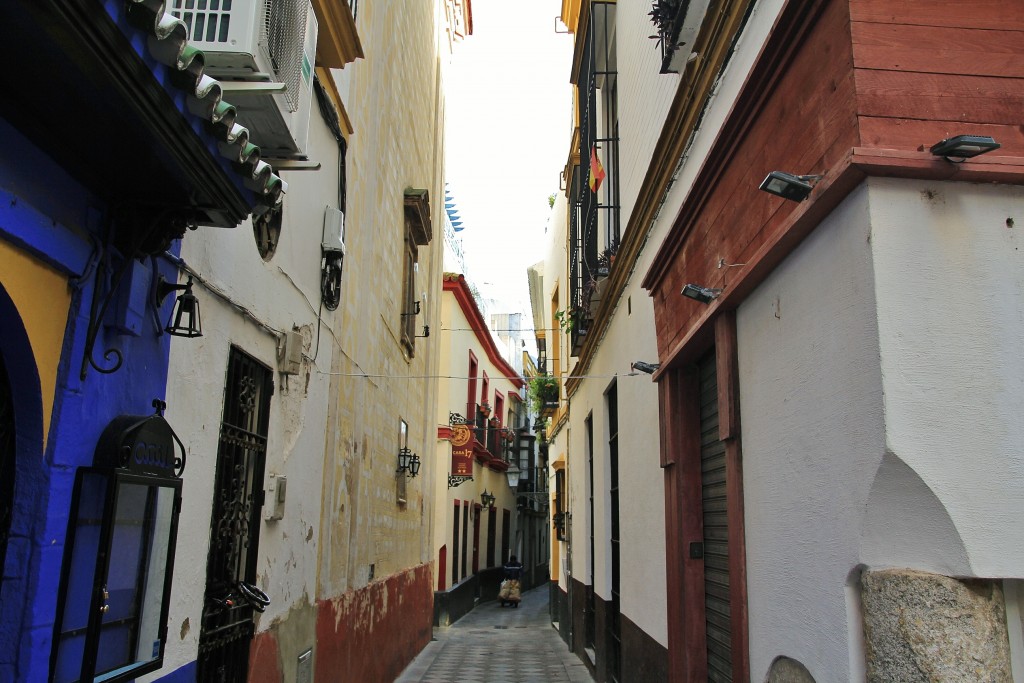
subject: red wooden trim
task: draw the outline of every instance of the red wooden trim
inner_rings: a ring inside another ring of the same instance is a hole
[[[667,407],[669,448],[677,454],[679,461],[665,469],[668,622],[670,680],[687,681],[707,680],[707,663],[704,595],[704,567],[702,559],[690,559],[688,550],[690,543],[703,541],[701,506],[699,398],[697,371],[693,365],[668,373],[669,392],[672,397]]]
[[[712,320],[723,311],[734,309],[760,284],[839,203],[867,177],[859,165],[853,165],[854,156],[848,156],[820,181],[815,191],[821,193],[812,201],[803,202],[790,212],[784,220],[776,225],[755,252],[746,259],[746,265],[735,269],[736,284],[724,291],[720,297],[706,306],[706,310],[677,343],[663,355],[661,372],[678,363],[687,363],[696,360],[708,347],[713,331]]]
[[[728,528],[731,644],[733,680],[746,681],[750,678],[746,576],[742,458],[740,440],[740,424],[738,346],[735,311],[726,311],[716,319],[716,366],[719,408],[719,436],[725,443],[727,520]]]
[[[652,292],[674,264],[675,256],[708,200],[719,186],[718,180],[728,168],[753,125],[761,116],[766,102],[786,75],[822,11],[828,6],[829,0],[790,0],[786,4],[771,31],[768,42],[752,68],[710,153],[700,170],[691,191],[673,224],[671,231],[658,250],[642,282],[642,287]]]
[[[476,396],[477,384],[479,368],[479,361],[471,348],[468,352],[469,358],[469,363],[467,395],[467,405],[465,417],[472,421],[475,417],[477,401]]]
[[[449,440],[451,437],[451,428],[448,426],[439,426],[437,435],[439,440]]]
[[[503,414],[505,411],[505,397],[503,393],[495,389],[494,394],[494,411],[492,415],[498,417],[499,428],[504,426]]]
[[[940,27],[921,25],[918,18],[913,24],[899,23],[853,22],[852,29],[855,63],[859,68],[939,74],[958,74],[972,76],[1024,77],[1024,63],[1019,58],[1019,46],[1024,38],[1020,30],[969,29],[962,26]],[[1024,5],[1015,3],[1017,13]],[[1010,9],[1011,3],[1004,3],[1004,9]]]
[[[862,0],[850,0],[852,18],[857,21],[867,21],[883,23],[924,24],[932,26],[1014,30],[1024,30],[1024,15],[1021,4],[1004,0],[944,0],[939,7],[934,0]]]
[[[520,389],[525,386],[525,382],[521,377],[500,354],[491,336],[487,331],[489,328],[475,302],[463,275],[446,274],[443,280],[443,290],[452,293],[474,331],[478,341],[484,349],[490,361],[516,388]]]
[[[678,382],[679,370],[669,370],[659,383],[661,408],[662,456],[664,474],[667,623],[669,670],[669,679],[673,681],[684,681],[686,672],[684,652],[682,646],[685,641],[683,626],[684,605],[683,600],[683,576],[684,556],[681,527],[683,512],[680,495],[679,468],[671,454],[675,453],[678,446],[675,436],[677,430],[673,421],[672,398],[677,395],[678,390],[675,386]]]
[[[658,380],[659,406],[659,421],[660,443],[659,455],[661,468],[665,468],[676,463],[675,452],[671,439],[670,418],[672,411],[672,402],[674,394],[671,388],[673,373],[669,372]],[[677,536],[673,534],[673,539]]]
[[[747,594],[742,461],[741,443],[738,437],[726,441],[726,481],[729,563],[731,636],[733,679],[737,681],[750,681],[748,609]]]
[[[739,436],[738,358],[737,351],[738,343],[737,339],[735,310],[721,312],[715,321],[716,370],[718,391],[719,439],[724,440]]]

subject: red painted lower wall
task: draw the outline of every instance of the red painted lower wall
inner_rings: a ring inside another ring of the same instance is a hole
[[[315,682],[320,683],[335,683],[339,681],[393,681],[431,639],[433,616],[433,589],[430,565],[425,564],[394,575],[357,591],[352,591],[333,599],[318,602]]]
[[[280,666],[279,646],[275,632],[271,630],[257,634],[252,643],[249,660],[249,683],[278,683],[284,679]]]

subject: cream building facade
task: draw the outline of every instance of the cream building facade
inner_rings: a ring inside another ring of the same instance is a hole
[[[518,501],[511,477],[518,488],[521,451],[532,452],[524,395],[525,382],[502,352],[482,313],[470,283],[461,274],[445,272],[441,305],[442,346],[436,409],[436,445],[433,458],[435,507],[433,545],[436,561],[435,619],[442,626],[453,622],[472,608],[478,599],[494,600],[501,577],[501,567],[513,554],[522,557],[523,538],[519,526]]]
[[[227,680],[391,680],[430,639],[432,625],[434,468],[398,471],[403,451],[429,462],[435,446],[441,291],[444,156],[444,72],[451,52],[472,30],[468,3],[441,0],[424,3],[313,3],[319,30],[315,75],[320,87],[311,100],[307,159],[280,160],[278,167],[289,189],[279,223],[270,227],[274,248],[267,254],[262,226],[205,234],[183,249],[181,260],[197,277],[196,292],[202,306],[204,337],[172,344],[168,396],[175,423],[197,425],[185,441],[190,454],[170,618],[175,635],[167,657],[179,678],[219,669]],[[215,638],[237,607],[223,608],[238,579],[269,597],[265,611],[242,614],[228,625],[237,635],[230,653]],[[238,559],[235,578],[215,583],[209,569],[218,553]],[[243,436],[227,438],[231,399],[245,402]],[[232,363],[256,373],[238,391]],[[256,453],[246,439],[262,444]],[[223,602],[211,609],[211,596]]]

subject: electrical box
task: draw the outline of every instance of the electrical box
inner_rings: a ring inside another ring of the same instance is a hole
[[[325,210],[322,244],[322,251],[326,254],[345,254],[344,236],[345,224],[345,217],[343,212],[338,209],[327,206]]]
[[[282,519],[284,515],[287,487],[287,478],[282,475],[269,474],[268,482],[263,511],[265,521],[274,521]]]
[[[303,346],[303,338],[300,330],[291,330],[286,333],[284,341],[284,347],[281,356],[281,362],[280,371],[284,374],[297,374],[301,371],[301,367]]]

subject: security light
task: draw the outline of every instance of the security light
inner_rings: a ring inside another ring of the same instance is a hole
[[[984,136],[960,135],[945,139],[937,143],[930,148],[930,152],[936,156],[941,156],[950,161],[961,160],[979,155],[999,148],[1001,146],[992,137]]]
[[[722,290],[718,289],[703,287],[692,283],[684,286],[681,292],[682,295],[700,302],[707,304],[714,300],[721,294]]]
[[[650,363],[642,361],[636,361],[631,364],[631,370],[638,371],[648,374],[652,374],[659,369],[661,363]]]
[[[797,202],[802,201],[807,198],[813,188],[813,183],[821,179],[822,175],[795,175],[780,171],[771,171],[759,187],[760,190]]]

